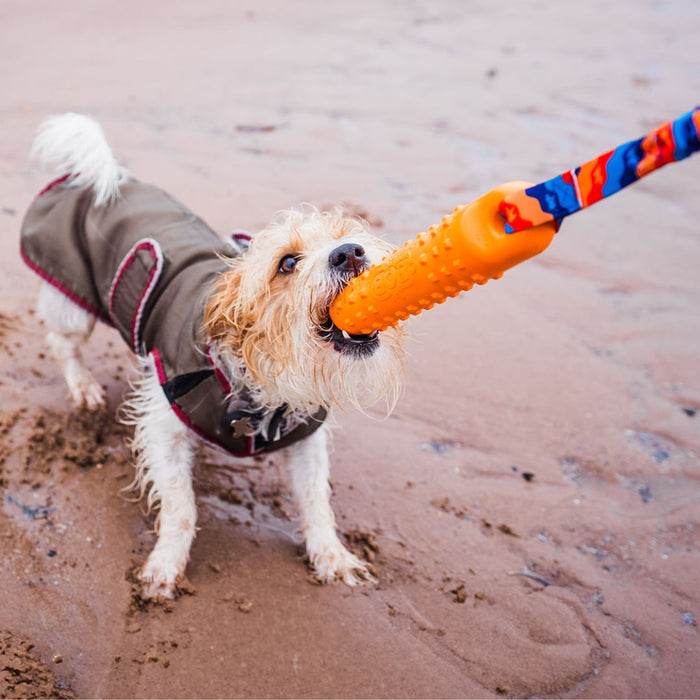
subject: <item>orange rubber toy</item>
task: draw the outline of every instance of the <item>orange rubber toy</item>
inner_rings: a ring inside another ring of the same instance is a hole
[[[507,234],[504,229],[505,221],[498,208],[507,195],[530,186],[527,182],[509,182],[499,186],[468,205],[456,208],[452,214],[444,217],[439,225],[434,225],[352,280],[330,307],[330,315],[336,326],[352,334],[368,334],[376,330],[381,331],[473,287],[501,277],[504,271],[540,253],[548,246],[557,230],[554,220],[532,228],[524,235]]]

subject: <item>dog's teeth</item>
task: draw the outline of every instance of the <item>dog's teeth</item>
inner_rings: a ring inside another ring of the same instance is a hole
[[[351,338],[349,333],[344,330],[342,330],[342,334],[344,339],[346,340],[350,340]]]

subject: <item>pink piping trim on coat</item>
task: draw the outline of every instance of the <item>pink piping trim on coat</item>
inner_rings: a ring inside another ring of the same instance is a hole
[[[154,362],[158,376],[159,382],[162,386],[167,380],[163,369],[159,351],[155,347],[150,354],[154,361]]]
[[[50,190],[54,187],[64,182],[73,176],[72,174],[68,173],[50,182],[38,193],[37,198],[41,196]]]
[[[172,403],[171,407],[177,416],[185,425],[202,439],[206,441],[207,443],[212,444],[213,441],[207,436],[199,428],[192,424],[189,418],[176,403]]]
[[[105,323],[111,326],[113,322],[102,311],[94,307],[77,295],[66,288],[61,283],[39,267],[27,257],[24,251],[20,250],[20,254],[25,264],[35,273],[45,281],[50,284],[81,308]]]
[[[158,280],[163,267],[163,255],[159,244],[154,239],[146,238],[136,242],[121,262],[114,277],[109,294],[109,313],[113,314],[114,300],[118,286],[129,266],[134,260],[139,250],[149,250],[155,261],[155,265],[151,271],[146,285],[140,298],[133,316],[130,332],[130,337],[133,350],[139,355],[139,336],[140,324],[143,314],[144,307]]]

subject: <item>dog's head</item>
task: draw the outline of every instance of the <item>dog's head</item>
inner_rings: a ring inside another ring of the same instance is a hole
[[[353,336],[337,328],[330,319],[329,306],[348,281],[378,261],[392,249],[387,243],[371,234],[363,221],[334,212],[286,211],[272,225],[255,236],[249,250],[231,261],[229,270],[221,276],[209,301],[205,316],[205,329],[223,363],[250,388],[261,405],[289,404],[294,409],[304,410],[348,402],[360,408],[365,408],[384,398],[393,407],[402,383],[402,331],[396,328],[365,336]]]

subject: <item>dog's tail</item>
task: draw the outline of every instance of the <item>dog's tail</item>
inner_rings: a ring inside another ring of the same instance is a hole
[[[70,186],[82,188],[93,188],[96,206],[108,204],[119,197],[119,187],[128,177],[128,171],[118,164],[100,125],[90,117],[74,113],[67,113],[46,119],[39,128],[31,152],[31,156],[39,159],[45,164],[55,164],[58,177],[66,177]]]

